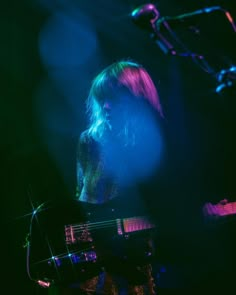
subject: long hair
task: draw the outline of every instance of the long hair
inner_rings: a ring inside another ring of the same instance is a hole
[[[129,60],[122,60],[112,64],[106,68],[99,74],[95,78],[92,83],[86,103],[87,111],[89,118],[89,126],[88,131],[93,137],[98,139],[102,137],[105,131],[109,126],[104,109],[104,104],[107,99],[112,100],[119,99],[119,95],[122,93],[127,93],[134,99],[139,100],[141,99],[146,101],[153,109],[157,111],[161,118],[163,115],[158,93],[153,81],[148,73],[142,65]]]

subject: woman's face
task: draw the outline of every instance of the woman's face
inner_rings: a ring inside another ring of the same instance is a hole
[[[105,114],[106,119],[108,123],[112,128],[113,131],[117,131],[123,128],[125,126],[124,125],[128,119],[127,114],[127,110],[129,109],[125,103],[121,101],[116,101],[106,100],[103,105],[103,110]]]

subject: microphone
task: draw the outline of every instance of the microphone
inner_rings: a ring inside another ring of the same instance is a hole
[[[156,23],[160,17],[160,13],[159,12],[156,8],[154,4],[148,4],[142,5],[136,8],[131,14],[132,19],[135,24],[141,28],[148,31],[152,33],[152,37],[154,37],[153,32],[155,33],[156,37],[156,42],[164,53],[167,54],[175,55],[177,53],[176,52],[173,46],[161,33],[156,30]]]
[[[142,5],[133,10],[131,14],[132,19],[136,25],[146,30],[151,31],[153,30],[153,23],[159,19],[160,15],[159,11],[156,8],[154,4],[149,4]]]

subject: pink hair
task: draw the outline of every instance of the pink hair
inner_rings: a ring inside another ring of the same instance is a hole
[[[159,98],[156,88],[150,76],[147,72],[143,67],[131,67],[133,66],[124,68],[120,75],[118,79],[119,79],[120,84],[128,88],[131,93],[135,95],[134,96],[138,97],[142,97],[148,101],[159,113],[160,114],[162,118],[163,116],[162,109]]]

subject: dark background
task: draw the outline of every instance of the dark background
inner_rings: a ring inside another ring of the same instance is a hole
[[[167,270],[163,275],[162,288],[170,288],[183,284],[182,278],[176,279],[175,270],[176,266],[178,275],[183,268],[189,272],[202,267],[186,264],[189,255],[202,256],[197,251],[205,245],[202,239],[197,239],[194,250],[189,245],[198,230],[196,221],[202,204],[207,201],[217,202],[224,197],[236,202],[235,167],[235,92],[232,88],[219,94],[215,93],[217,81],[215,76],[204,71],[189,58],[183,58],[166,56],[150,38],[149,33],[135,26],[129,15],[133,9],[145,2],[136,0],[60,1],[23,1],[9,1],[1,10],[1,45],[0,49],[1,81],[0,123],[1,133],[1,178],[2,256],[3,286],[9,288],[8,294],[13,294],[15,289],[29,294],[36,293],[35,287],[28,279],[26,272],[24,241],[29,228],[29,215],[33,207],[48,199],[53,200],[70,199],[74,193],[75,181],[75,156],[77,136],[86,126],[84,103],[92,78],[103,68],[112,62],[121,58],[132,58],[145,66],[152,76],[158,88],[167,123],[166,130],[168,141],[168,155],[165,167],[159,172],[153,184],[148,191],[157,201],[156,205],[161,209],[162,221],[166,217],[167,229],[172,228],[172,237],[167,239],[166,246],[162,260]],[[205,52],[212,68],[217,71],[235,64],[235,34],[224,16],[220,14],[209,14],[192,20],[201,30],[201,34],[196,36],[187,30],[185,25],[174,28],[177,33],[185,37],[187,44],[193,50]],[[205,7],[219,5],[229,10],[232,16],[236,18],[234,1],[158,1],[157,7],[163,16],[181,14]],[[226,234],[222,238],[230,249],[232,235]],[[60,26],[60,22],[67,24],[60,31],[55,29],[56,25]],[[184,249],[190,249],[188,255],[183,255]],[[69,33],[63,29],[70,27]],[[214,249],[213,256],[218,252]],[[209,245],[214,245],[213,239]]]

